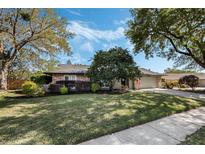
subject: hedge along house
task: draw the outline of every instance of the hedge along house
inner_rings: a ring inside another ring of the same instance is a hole
[[[177,81],[181,78],[188,75],[194,75],[198,77],[199,79],[199,85],[197,86],[201,87],[205,87],[205,73],[166,73],[165,76],[162,76],[163,79],[173,81]]]
[[[67,86],[72,90],[76,90],[85,91],[90,90],[90,77],[89,79],[86,75],[86,73],[89,67],[88,65],[84,65],[78,64],[79,65],[64,64],[60,64],[56,70],[46,72],[44,73],[48,74],[52,76],[52,83],[55,84],[63,84]],[[150,88],[154,88],[159,87],[159,84],[162,74],[149,70],[142,68],[140,68],[141,74],[142,72],[142,76],[140,79],[132,80],[129,79],[125,80],[118,81],[114,81],[114,84],[113,89],[120,89],[123,87],[121,86],[126,86],[130,89]]]

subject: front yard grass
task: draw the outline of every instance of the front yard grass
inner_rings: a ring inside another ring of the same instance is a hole
[[[205,145],[205,126],[201,128],[194,133],[186,137],[186,140],[181,143],[183,145]]]
[[[81,94],[65,95],[36,98],[12,98],[0,97],[0,144],[75,144],[110,133],[118,131],[137,125],[161,118],[168,115],[198,107],[204,105],[202,101],[194,100],[181,97],[162,94],[140,92],[130,93],[123,94],[117,94],[113,95],[109,94]],[[10,96],[14,96],[11,93]]]

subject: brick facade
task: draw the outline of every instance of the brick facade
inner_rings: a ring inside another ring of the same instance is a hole
[[[55,83],[56,81],[65,80],[65,75],[70,75],[68,74],[52,74],[52,83]],[[89,78],[84,75],[80,75],[76,74],[77,80],[78,81],[90,81],[90,78]]]

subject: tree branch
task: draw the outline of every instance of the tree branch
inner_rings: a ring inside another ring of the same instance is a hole
[[[186,52],[180,51],[177,47],[172,39],[173,38],[171,38],[165,34],[164,34],[160,32],[156,32],[162,35],[169,40],[171,44],[177,53],[184,54],[182,55],[190,56],[190,54]]]

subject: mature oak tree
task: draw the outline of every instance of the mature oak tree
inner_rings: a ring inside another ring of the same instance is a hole
[[[130,10],[132,18],[128,23],[128,28],[126,32],[126,35],[131,41],[134,45],[134,53],[144,52],[147,58],[151,57],[155,54],[162,57],[165,57],[169,60],[175,60],[175,65],[176,67],[185,65],[185,68],[198,68],[198,66],[201,68],[205,68],[205,9],[132,9]]]
[[[94,56],[93,61],[89,69],[88,70],[88,75],[94,83],[95,82],[96,82],[100,84],[104,84],[108,86],[109,86],[110,90],[112,90],[114,82],[114,81],[124,79],[134,79],[138,77],[140,77],[140,71],[136,65],[134,61],[132,56],[130,55],[128,50],[120,47],[114,47],[116,48],[112,48],[107,51],[99,50]]]
[[[68,38],[73,35],[67,30],[67,21],[57,15],[53,9],[0,9],[0,49],[1,71],[1,88],[7,90],[7,80],[8,70],[11,65],[15,62],[22,62],[21,59],[26,60],[28,67],[33,67],[33,64],[41,66],[43,61],[46,59],[49,59],[49,57],[55,57],[57,53],[61,52],[70,53],[70,50],[68,42]]]

